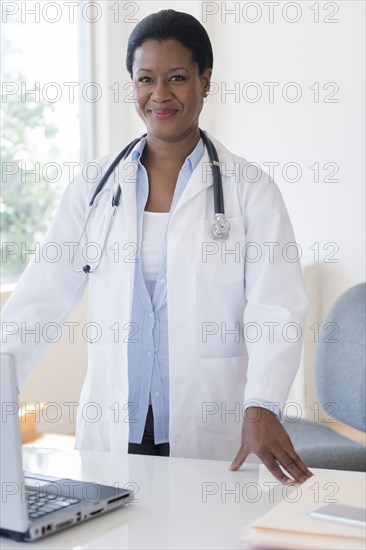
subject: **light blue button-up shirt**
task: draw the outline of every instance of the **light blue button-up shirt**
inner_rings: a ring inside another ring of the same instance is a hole
[[[167,296],[167,228],[172,214],[194,170],[205,152],[202,137],[193,151],[186,159],[179,173],[166,226],[161,261],[154,292],[151,298],[146,287],[143,275],[141,261],[141,247],[143,214],[149,193],[148,175],[140,160],[146,141],[146,136],[138,144],[132,153],[132,161],[137,163],[136,205],[137,209],[137,260],[135,273],[131,320],[133,330],[130,334],[128,345],[129,407],[129,442],[138,444],[142,441],[148,409],[150,401],[153,409],[154,423],[154,444],[169,442],[169,364],[168,341]],[[259,399],[254,404],[273,409],[278,413],[278,408]]]
[[[205,150],[202,137],[193,151],[186,159],[179,173],[166,226],[161,261],[154,292],[151,298],[146,287],[142,271],[140,251],[141,247],[143,214],[149,193],[149,185],[147,172],[140,160],[147,138],[143,138],[138,144],[132,154],[132,160],[137,162],[137,181],[136,190],[138,258],[136,265],[131,320],[134,332],[129,341],[128,350],[129,400],[130,406],[129,423],[130,429],[129,442],[134,443],[141,443],[150,399],[153,410],[154,422],[154,433],[155,445],[169,441],[169,364],[168,341],[167,297],[167,246],[166,233],[170,218],[193,171],[199,162]]]

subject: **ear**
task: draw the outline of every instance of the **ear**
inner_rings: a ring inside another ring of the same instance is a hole
[[[208,92],[210,88],[210,84],[212,72],[212,68],[208,68],[202,73],[201,78],[202,85],[204,97],[207,97]]]

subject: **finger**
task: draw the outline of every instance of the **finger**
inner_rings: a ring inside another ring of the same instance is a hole
[[[296,482],[301,483],[305,482],[310,476],[303,472],[302,468],[298,464],[296,460],[287,453],[282,452],[278,454],[274,454],[276,459],[284,469],[286,471],[293,477]]]
[[[294,449],[290,455],[292,459],[297,465],[301,470],[303,474],[306,478],[307,479],[313,476],[313,474],[307,467],[295,450]]]
[[[244,447],[240,447],[239,451],[231,465],[230,464],[229,470],[234,471],[238,470],[245,461],[249,454],[249,453]]]
[[[299,455],[296,452],[294,448],[290,439],[288,439],[287,444],[280,447],[278,446],[277,452],[272,452],[276,458],[287,471],[299,482],[303,482],[310,478],[313,474],[306,466]],[[298,480],[300,475],[302,477],[302,481]]]
[[[274,456],[269,454],[264,456],[259,456],[259,457],[263,463],[272,474],[275,478],[283,484],[288,485],[292,485],[296,482],[287,476],[282,470],[278,464]]]
[[[310,478],[313,474],[307,467],[304,463],[301,458],[297,453],[287,432],[285,431],[286,436],[283,441],[281,441],[279,449],[279,454],[273,453],[280,462],[283,467],[292,475],[294,475],[293,468],[298,468],[302,475],[302,479],[301,483],[305,481]],[[293,476],[297,479],[297,475]]]

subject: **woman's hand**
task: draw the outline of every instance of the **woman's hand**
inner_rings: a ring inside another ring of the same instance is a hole
[[[265,408],[259,407],[250,407],[245,410],[242,428],[242,443],[238,453],[230,467],[230,470],[237,471],[251,453],[255,453],[277,480],[284,484],[290,485],[296,482],[302,483],[313,475],[304,464],[299,456],[295,451],[290,439],[286,431],[275,413]],[[293,479],[289,478],[281,469],[280,466],[291,475]]]

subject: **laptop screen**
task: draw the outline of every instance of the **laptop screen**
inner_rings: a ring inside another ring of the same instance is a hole
[[[1,366],[0,370],[1,406],[1,430],[0,463],[1,495],[0,520],[0,528],[22,532],[28,530],[28,516],[25,495],[25,487],[22,463],[22,450],[18,410],[18,401],[15,364],[14,358],[10,355],[0,354]]]

